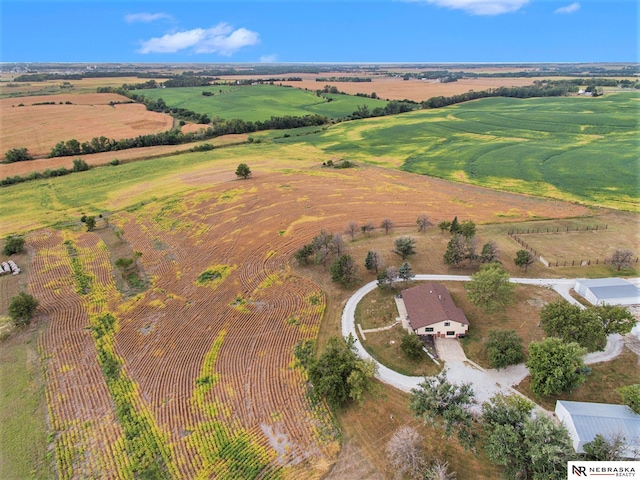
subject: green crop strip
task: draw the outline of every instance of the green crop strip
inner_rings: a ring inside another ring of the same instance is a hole
[[[84,295],[90,292],[93,282],[93,277],[85,272],[81,262],[78,256],[78,252],[75,246],[71,240],[66,240],[64,243],[66,247],[70,260],[76,292],[82,295]]]

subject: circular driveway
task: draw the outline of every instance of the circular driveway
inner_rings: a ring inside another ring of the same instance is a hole
[[[478,403],[477,408],[497,393],[508,395],[514,394],[521,395],[511,387],[518,384],[529,374],[524,364],[515,365],[499,370],[485,369],[467,359],[457,339],[436,339],[436,347],[441,358],[445,363],[445,371],[449,381],[456,384],[471,383]],[[351,334],[355,340],[355,347],[359,356],[376,362],[378,366],[378,377],[381,381],[401,390],[408,392],[420,384],[425,378],[403,375],[379,363],[366,351],[356,333],[355,320],[355,308],[366,294],[377,288],[377,281],[372,281],[361,287],[346,303],[342,313],[342,334],[346,337]],[[551,288],[572,304],[582,305],[569,294],[575,283],[575,279],[547,279],[511,278],[512,283],[535,285]],[[621,335],[611,335],[608,340],[607,346],[604,352],[596,352],[585,357],[585,363],[594,363],[610,360],[620,354],[622,350]],[[456,275],[436,275],[424,274],[415,276],[413,280],[424,281],[470,281],[472,277]]]

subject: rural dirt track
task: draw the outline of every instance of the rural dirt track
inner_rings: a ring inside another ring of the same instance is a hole
[[[114,479],[120,477],[124,435],[115,420],[109,391],[96,358],[96,347],[87,323],[93,315],[110,312],[119,318],[114,351],[124,362],[123,370],[137,386],[133,406],[140,412],[150,411],[153,427],[167,437],[173,465],[181,478],[193,478],[200,474],[227,472],[228,464],[219,459],[203,460],[202,451],[215,452],[221,441],[212,425],[223,424],[231,437],[246,438],[267,457],[266,472],[285,468],[296,477],[322,475],[337,450],[326,406],[312,406],[307,398],[304,372],[292,367],[292,349],[299,340],[316,337],[325,306],[325,296],[317,285],[295,274],[288,266],[293,253],[323,228],[340,233],[350,221],[361,222],[389,217],[398,225],[414,225],[417,214],[433,212],[432,221],[452,218],[464,209],[464,220],[495,221],[494,213],[507,204],[519,215],[509,221],[541,217],[569,217],[587,213],[585,208],[575,205],[507,194],[371,167],[340,171],[315,167],[304,171],[258,172],[249,181],[227,180],[176,200],[150,204],[137,210],[112,215],[111,223],[121,227],[132,249],[141,253],[140,261],[151,284],[146,291],[125,301],[117,290],[108,251],[97,234],[46,230],[32,233],[28,241],[35,252],[30,286],[52,324],[38,343],[46,365],[48,405],[59,433],[56,443],[70,478],[80,478],[101,470]],[[206,268],[230,266],[230,274],[216,284],[200,286],[195,281]],[[77,294],[72,259],[77,258],[83,272],[93,279],[89,293]],[[206,372],[212,387],[199,397],[197,382]],[[69,241],[76,251],[72,256],[64,241]],[[204,175],[199,185],[211,185]]]

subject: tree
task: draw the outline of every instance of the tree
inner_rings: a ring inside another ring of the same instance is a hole
[[[356,275],[357,273],[357,266],[351,256],[347,254],[343,254],[335,259],[330,268],[331,280],[344,286],[351,286],[357,279]]]
[[[350,235],[352,240],[353,241],[354,241],[356,232],[358,231],[358,224],[355,222],[350,222],[345,230],[345,233]]]
[[[11,235],[6,238],[5,245],[3,251],[4,255],[8,256],[22,252],[25,241],[24,238],[15,235]]]
[[[354,345],[355,339],[350,335],[347,340],[341,337],[330,337],[324,350],[316,361],[309,359],[308,376],[313,387],[312,394],[315,398],[325,398],[330,406],[334,409],[341,407],[351,399],[354,399],[362,395],[362,391],[371,388],[376,371],[376,364],[362,360],[356,354]]]
[[[133,264],[134,260],[130,258],[118,258],[114,263],[116,267],[121,268],[119,269],[125,270],[131,266]]]
[[[634,255],[632,251],[627,249],[616,249],[610,258],[611,265],[617,268],[617,271],[620,271],[622,267],[626,269],[631,267],[632,260]]]
[[[465,383],[460,386],[452,384],[447,381],[445,371],[434,377],[425,377],[424,381],[416,388],[411,390],[410,403],[409,407],[416,418],[422,418],[424,422],[443,428],[445,436],[449,437],[456,431],[459,441],[466,447],[471,447],[475,439],[475,435],[472,429],[473,417],[469,409],[475,402],[473,390],[470,383]]]
[[[73,160],[73,171],[76,172],[85,171],[89,170],[89,165],[83,159],[79,158]]]
[[[395,226],[393,222],[390,219],[386,218],[381,223],[380,228],[382,228],[384,230],[385,234],[388,234],[391,229]]]
[[[25,292],[20,292],[19,294],[11,298],[11,299],[8,311],[10,317],[16,326],[28,325],[32,318],[39,303],[37,299],[31,295]]]
[[[621,433],[617,433],[606,438],[602,434],[597,434],[593,440],[583,445],[583,449],[585,453],[585,460],[590,461],[620,461],[625,459],[624,454],[626,446],[625,438]]]
[[[484,263],[498,262],[498,250],[497,246],[494,241],[490,241],[484,244],[480,256],[480,262]]]
[[[468,239],[475,236],[476,232],[476,226],[474,222],[470,220],[466,220],[468,221],[464,221],[459,225],[458,232]]]
[[[532,265],[535,261],[535,257],[527,250],[522,249],[522,250],[517,251],[516,256],[514,260],[516,266],[521,267],[519,268],[525,267],[525,273],[527,272],[528,266]]]
[[[377,284],[379,288],[392,288],[394,283],[398,277],[398,270],[393,266],[387,268],[380,272],[377,276]]]
[[[624,404],[628,405],[634,412],[640,414],[640,384],[635,384],[627,386],[618,389],[617,391],[620,395]]]
[[[5,155],[5,163],[13,163],[15,162],[31,160],[32,156],[29,153],[27,148],[15,148],[7,151]]]
[[[402,236],[395,240],[395,248],[393,252],[401,256],[403,261],[409,256],[416,254],[415,247],[415,240],[410,237],[406,237]]]
[[[582,309],[580,306],[571,304],[567,301],[563,299],[558,301],[549,303],[543,307],[540,313],[540,324],[547,336],[557,337],[567,342],[576,342],[589,351],[603,350],[606,343],[606,337],[602,323],[595,314],[594,309]]]
[[[310,257],[314,254],[314,249],[312,244],[306,244],[295,252],[294,257],[300,265],[304,265],[308,264]]]
[[[524,353],[523,340],[517,334],[515,330],[489,330],[488,339],[485,346],[492,368],[500,369],[510,365],[521,363],[524,358]]]
[[[449,472],[448,470],[449,466],[448,462],[437,459],[426,471],[424,475],[424,480],[456,480],[457,476],[456,472]]]
[[[460,227],[457,216],[456,216],[452,222],[451,223],[449,228],[449,232],[453,235],[459,233],[460,233]]]
[[[403,426],[394,432],[386,447],[386,452],[387,458],[392,467],[395,472],[395,478],[399,479],[407,476],[418,479],[422,477],[422,471],[425,467],[425,460],[420,448],[421,439],[419,434],[414,428],[407,426]]]
[[[367,222],[360,227],[361,231],[368,236],[369,236],[371,232],[375,229],[375,227],[372,222]]]
[[[92,231],[94,230],[96,225],[96,221],[94,216],[87,216],[85,220],[85,223],[87,227],[87,231]]]
[[[408,262],[404,262],[398,270],[398,275],[401,280],[406,281],[410,280],[411,278],[415,277],[415,274],[413,274],[411,265]]]
[[[466,248],[463,236],[459,234],[455,234],[448,243],[445,253],[443,257],[443,261],[446,265],[450,265],[458,267],[465,257],[465,250]]]
[[[235,173],[237,177],[245,179],[249,177],[252,173],[250,169],[247,164],[243,163],[240,163],[237,168]]]
[[[400,347],[404,354],[410,359],[414,360],[420,358],[423,348],[423,344],[416,334],[405,333],[402,338]]]
[[[582,357],[586,354],[586,349],[575,342],[565,343],[559,338],[551,337],[539,342],[531,342],[528,348],[529,358],[526,364],[530,372],[532,392],[538,395],[553,395],[572,390],[586,381],[586,375],[588,371],[585,367]]]
[[[438,228],[440,229],[441,233],[443,233],[451,228],[451,222],[449,221],[443,221],[438,224]]]
[[[432,225],[429,221],[428,217],[426,214],[422,214],[417,217],[417,218],[416,222],[418,226],[418,232],[425,233],[427,229],[430,225]]]
[[[377,274],[381,264],[381,259],[378,251],[370,250],[367,254],[365,261],[365,268],[370,271],[375,271]]]
[[[574,453],[568,433],[562,425],[557,425],[545,415],[540,415],[535,418],[530,417],[534,405],[527,400],[516,396],[505,397],[499,394],[482,405],[482,421],[486,435],[485,450],[490,460],[505,468],[506,478],[522,478],[558,480],[566,478],[566,461],[573,459]]]
[[[479,271],[471,276],[471,281],[466,283],[465,288],[470,301],[487,313],[494,313],[502,310],[513,301],[515,285],[509,281],[509,275],[500,264],[496,263],[483,264]]]
[[[629,310],[625,307],[613,305],[604,304],[597,306],[589,307],[589,309],[593,310],[602,325],[604,333],[607,336],[614,333],[625,335],[630,332],[636,324],[636,320]]]

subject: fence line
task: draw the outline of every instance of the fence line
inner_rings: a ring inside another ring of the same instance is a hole
[[[608,224],[603,225],[588,226],[580,228],[580,226],[574,227],[551,227],[522,229],[522,230],[519,229],[509,230],[508,235],[542,234],[549,233],[559,233],[561,230],[563,233],[577,231],[591,231],[608,230]]]

